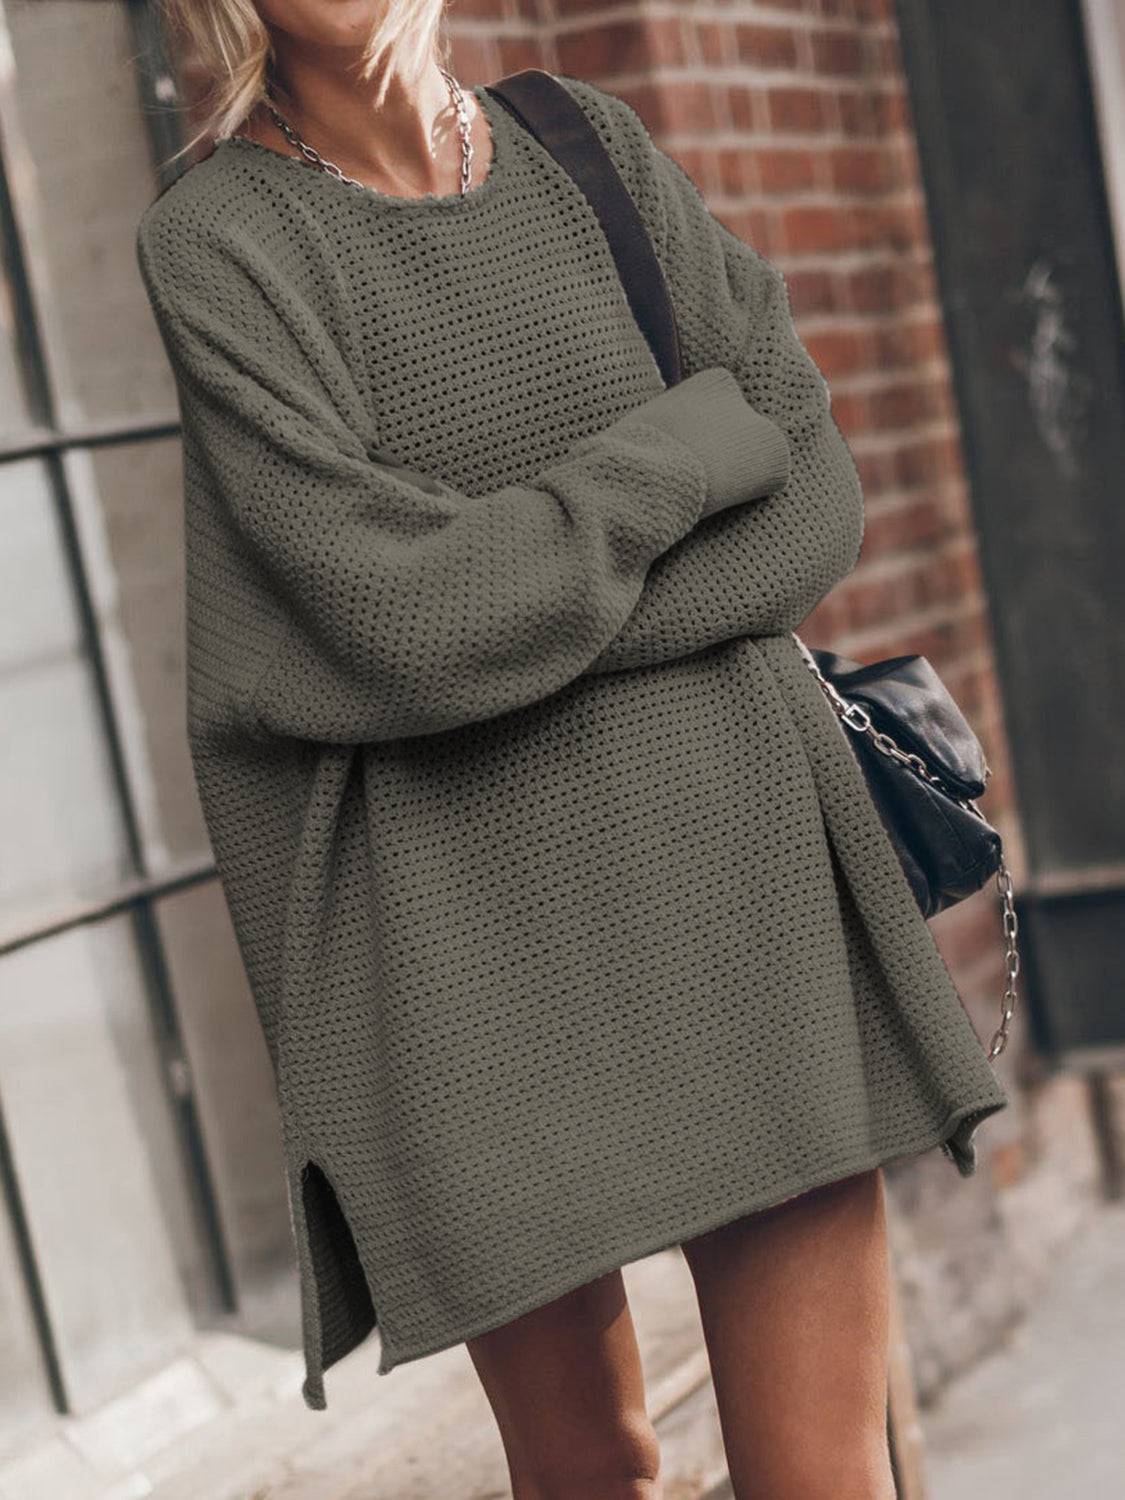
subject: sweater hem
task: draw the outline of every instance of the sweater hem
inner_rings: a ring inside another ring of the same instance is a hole
[[[861,1156],[843,1155],[831,1165],[796,1180],[790,1191],[752,1195],[740,1204],[714,1215],[689,1220],[672,1234],[666,1232],[637,1244],[623,1240],[579,1277],[558,1277],[451,1337],[397,1350],[380,1336],[380,1357],[376,1372],[380,1376],[388,1375],[401,1365],[450,1349],[503,1325],[605,1274],[708,1232],[745,1215],[778,1206],[816,1188],[939,1147],[963,1179],[973,1175],[978,1162],[973,1138],[979,1125],[1010,1102],[1005,1094],[993,1092],[960,1106],[949,1113],[938,1128],[902,1142],[888,1142]]]

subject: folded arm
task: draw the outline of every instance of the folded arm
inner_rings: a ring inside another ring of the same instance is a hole
[[[778,445],[776,429],[747,406],[730,371],[710,367],[584,438],[530,480],[472,496],[374,453],[362,436],[362,408],[342,359],[291,287],[274,285],[251,249],[210,245],[171,214],[157,213],[137,228],[138,263],[174,371],[181,403],[187,500],[189,733],[197,739],[218,729],[336,743],[377,741],[433,733],[499,715],[548,696],[587,670],[631,616],[652,562],[705,519],[752,496],[764,443]]]
[[[590,84],[564,75],[564,80],[600,128],[649,228],[677,311],[685,375],[712,364],[731,369],[748,404],[775,423],[789,440],[789,480],[766,498],[729,511],[654,563],[633,612],[588,670],[608,671],[673,659],[736,636],[775,634],[794,629],[856,564],[864,534],[863,496],[854,461],[831,413],[828,386],[797,334],[782,272],[714,218],[685,169],[654,145],[638,115],[624,101]]]

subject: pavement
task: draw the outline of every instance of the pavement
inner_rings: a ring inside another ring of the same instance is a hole
[[[376,1380],[377,1343],[371,1340],[331,1370],[330,1411],[311,1413],[302,1404],[300,1353],[210,1331],[152,1380],[86,1417],[62,1419],[51,1433],[0,1467],[0,1500],[426,1500],[449,1495],[498,1500],[509,1494],[502,1450],[490,1411],[463,1345],[404,1367],[389,1381]],[[1098,1206],[1053,1262],[1030,1314],[1010,1331],[1001,1347],[951,1383],[936,1402],[921,1409],[927,1500],[1125,1500],[1125,1203]],[[683,1257],[668,1251],[625,1268],[642,1349],[651,1411],[660,1431],[669,1500],[732,1500],[699,1322]]]
[[[1125,1500],[1125,1203],[1101,1206],[1054,1262],[1034,1308],[1009,1334],[1003,1345],[951,1384],[935,1404],[920,1413],[926,1444],[929,1500],[1057,1500],[1074,1495],[1086,1500]]]

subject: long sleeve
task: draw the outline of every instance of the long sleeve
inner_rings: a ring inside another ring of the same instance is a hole
[[[580,441],[529,481],[470,496],[399,464],[366,436],[361,402],[344,360],[303,298],[257,252],[228,231],[221,244],[175,232],[152,213],[137,231],[138,265],[176,377],[183,421],[188,567],[189,736],[229,725],[246,734],[354,744],[434,733],[510,711],[547,696],[582,674],[616,636],[635,606],[651,563],[706,518],[751,496],[788,464],[776,426],[747,405],[731,372],[715,367],[657,395]]]
[[[827,383],[795,330],[784,276],[770,261],[727,229],[709,210],[698,188],[680,165],[656,147],[639,116],[623,100],[584,81],[562,76],[602,132],[652,235],[678,315],[685,375],[715,363],[732,371],[747,402],[783,430],[789,444],[790,470],[787,482],[764,499],[725,514],[653,564],[633,613],[588,670],[609,671],[676,658],[736,636],[781,633],[796,628],[857,562],[864,531],[863,494],[854,462],[832,414]]]

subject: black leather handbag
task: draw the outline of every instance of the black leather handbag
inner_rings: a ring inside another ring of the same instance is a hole
[[[905,655],[863,665],[823,648],[810,648],[794,637],[842,723],[861,737],[853,742],[870,791],[891,836],[920,909],[927,918],[979,890],[1004,862],[1001,839],[975,806],[991,774],[978,740],[929,661],[921,655]]]
[[[979,741],[930,662],[921,655],[904,655],[864,665],[826,649],[810,648],[793,632],[793,637],[841,723],[862,770],[875,807],[893,843],[919,908],[927,919],[976,892],[994,875],[1002,899],[1007,979],[1000,1026],[992,1038],[989,1057],[996,1058],[1006,1043],[1015,1003],[1019,960],[1013,891],[1000,836],[975,805],[991,773]],[[607,239],[632,310],[669,387],[682,379],[681,351],[675,312],[660,264],[641,216],[602,141],[580,105],[552,73],[533,68],[516,72],[487,87],[489,92],[550,152],[586,195]]]

